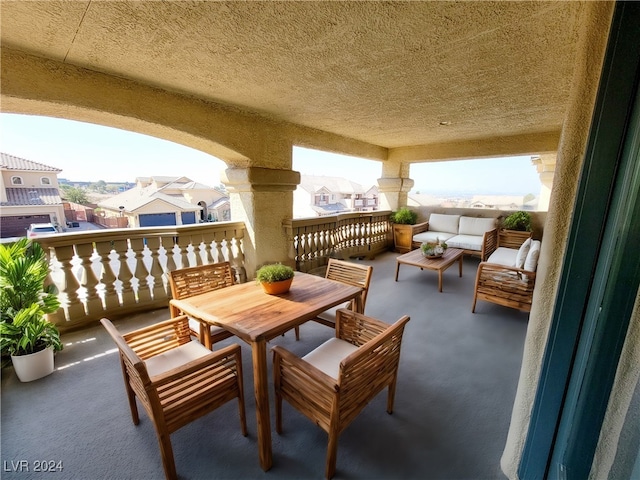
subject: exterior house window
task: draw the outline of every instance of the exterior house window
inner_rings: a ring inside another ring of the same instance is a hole
[[[41,180],[41,185],[45,185],[50,186],[51,184],[51,179],[47,177],[41,177],[40,182]]]
[[[319,206],[324,205],[326,205],[328,202],[329,197],[325,194],[318,194],[316,195],[315,196],[315,205]]]
[[[22,177],[18,176],[12,176],[11,179],[11,184],[14,185],[23,185],[23,181]]]

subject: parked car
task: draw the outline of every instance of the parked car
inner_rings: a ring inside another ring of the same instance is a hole
[[[55,233],[59,233],[52,223],[33,223],[28,227],[27,232],[27,237],[32,238],[44,235],[57,234]]]

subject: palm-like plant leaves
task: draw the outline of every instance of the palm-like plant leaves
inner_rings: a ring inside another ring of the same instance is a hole
[[[44,314],[39,305],[35,304],[18,311],[13,318],[12,322],[4,321],[0,322],[0,345],[3,352],[7,352],[11,355],[22,355],[34,353],[47,347],[51,347],[56,351],[63,348],[57,328],[51,323],[44,318]]]

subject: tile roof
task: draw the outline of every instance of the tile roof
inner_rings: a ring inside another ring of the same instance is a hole
[[[28,160],[8,154],[0,152],[0,168],[8,170],[31,171],[39,171],[62,172],[62,169],[46,165]]]
[[[1,206],[13,206],[36,205],[51,205],[62,204],[62,201],[56,188],[14,188],[10,187],[6,188],[7,200],[6,202],[1,202]]]

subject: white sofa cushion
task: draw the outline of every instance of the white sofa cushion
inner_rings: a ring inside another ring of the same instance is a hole
[[[541,241],[535,240],[531,242],[531,246],[528,253],[524,263],[524,270],[535,272],[537,267],[541,245]]]
[[[483,235],[456,235],[446,241],[448,247],[458,248],[462,249],[478,251],[482,251],[482,247]]]
[[[519,247],[516,258],[515,265],[518,268],[523,268],[526,258],[531,246],[531,238],[529,238]]]
[[[161,354],[148,358],[145,362],[149,376],[152,377],[161,374],[207,355],[212,352],[197,341],[192,341]]]
[[[478,218],[461,216],[459,222],[459,234],[464,235],[483,236],[485,232],[493,229],[496,225],[496,218]]]
[[[302,358],[306,361],[334,379],[337,379],[339,374],[339,367],[342,360],[352,353],[356,351],[358,347],[346,341],[336,338],[331,338],[303,357]]]
[[[432,213],[429,218],[429,231],[440,232],[447,232],[456,235],[458,234],[459,223],[460,215],[436,214]]]
[[[413,242],[418,242],[422,243],[426,242],[430,242],[434,243],[438,241],[443,242],[448,242],[449,239],[455,236],[455,234],[449,232],[431,231],[427,231],[414,235],[412,239]]]
[[[516,259],[519,250],[503,247],[498,247],[489,257],[487,261],[489,263],[501,265],[511,267],[515,267]]]

